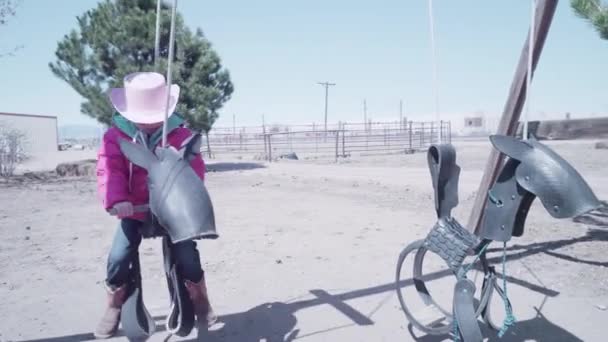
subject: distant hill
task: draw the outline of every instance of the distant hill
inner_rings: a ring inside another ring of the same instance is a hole
[[[59,137],[61,140],[70,139],[82,139],[99,138],[101,134],[102,130],[101,126],[87,125],[67,125],[59,127]]]

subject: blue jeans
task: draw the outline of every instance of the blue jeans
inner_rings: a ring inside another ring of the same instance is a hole
[[[138,248],[142,239],[140,228],[144,223],[131,219],[122,219],[116,231],[111,249],[108,257],[107,266],[107,274],[106,283],[111,287],[120,287],[131,279],[131,272],[130,265],[138,256]],[[191,240],[171,245],[176,262],[178,272],[186,279],[197,283],[203,278],[203,271],[201,266],[199,253],[195,242]]]

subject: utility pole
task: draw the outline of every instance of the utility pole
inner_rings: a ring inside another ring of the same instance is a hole
[[[335,83],[323,82],[318,82],[318,84],[323,85],[325,88],[325,110],[324,125],[324,129],[327,134],[327,128],[328,108],[328,92],[329,86],[333,86],[337,85]]]
[[[233,135],[236,135],[236,123],[235,114],[233,114]]]

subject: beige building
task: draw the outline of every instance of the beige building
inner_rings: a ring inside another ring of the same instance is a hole
[[[30,159],[26,164],[32,164],[40,165],[41,168],[46,168],[46,164],[51,163],[56,160],[58,151],[58,124],[56,116],[48,116],[24,114],[6,113],[0,112],[0,126],[16,129],[20,130],[26,137],[25,151]]]

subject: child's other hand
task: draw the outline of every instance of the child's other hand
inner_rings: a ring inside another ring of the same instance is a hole
[[[134,208],[131,202],[119,202],[114,205],[113,208],[115,210],[117,217],[122,218],[120,219],[131,216],[134,214]]]

